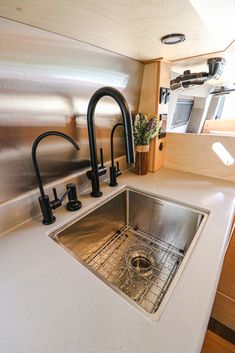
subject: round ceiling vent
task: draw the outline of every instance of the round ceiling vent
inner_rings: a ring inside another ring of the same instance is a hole
[[[176,33],[172,33],[174,34],[170,34],[162,37],[161,39],[161,43],[168,45],[174,45],[182,42],[185,41],[186,38],[184,34]]]

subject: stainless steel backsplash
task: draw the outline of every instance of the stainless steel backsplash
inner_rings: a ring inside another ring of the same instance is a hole
[[[126,98],[133,114],[137,113],[143,70],[143,65],[139,62],[78,41],[5,19],[0,19],[0,41],[1,45],[0,60],[0,203],[13,198],[36,187],[36,182],[31,160],[31,147],[34,140],[41,133],[50,130],[57,130],[68,134],[76,140],[80,147],[80,151],[75,151],[68,142],[62,140],[57,137],[45,139],[38,148],[38,156],[44,183],[54,180],[59,177],[81,169],[89,163],[89,151],[86,120],[86,113],[89,100],[92,94],[99,88],[103,86],[112,86],[121,91]],[[110,134],[112,126],[120,119],[120,111],[115,101],[109,98],[104,98],[97,106],[95,119],[97,142],[98,148],[103,147],[105,160],[110,160]],[[124,154],[124,147],[121,127],[115,137],[115,153],[117,157]]]

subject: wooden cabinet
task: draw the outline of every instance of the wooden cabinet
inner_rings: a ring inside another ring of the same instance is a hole
[[[220,323],[224,325],[234,331],[235,331],[235,228],[233,227],[232,235],[227,251],[225,258],[217,291],[211,316]],[[219,336],[212,332],[208,330],[206,334],[203,346],[201,353],[235,353],[235,345],[225,340]]]
[[[235,332],[235,230],[233,230],[232,238],[231,239],[225,258],[218,287],[212,312],[212,317],[226,326],[230,328]]]
[[[160,87],[169,88],[170,82],[170,62],[166,60],[160,59],[153,62],[145,63],[141,92],[139,108],[139,112],[147,115],[149,114],[154,115],[167,114],[168,110],[168,104],[159,104],[160,94]],[[165,142],[165,138],[159,139],[157,138],[153,139],[150,145],[149,160],[149,171],[154,172],[162,167],[163,163],[164,148]],[[163,148],[158,148],[162,142]]]

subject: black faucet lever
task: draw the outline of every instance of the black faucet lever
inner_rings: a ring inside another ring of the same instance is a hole
[[[117,177],[121,175],[122,175],[122,173],[119,167],[119,162],[118,160],[116,166],[117,164],[117,170],[116,175]]]
[[[99,176],[101,176],[105,174],[106,174],[107,171],[105,166],[104,163],[103,154],[103,150],[104,149],[100,148],[100,161],[101,163],[99,167]]]
[[[107,170],[104,163],[103,154],[103,150],[104,149],[100,148],[100,166],[98,168],[98,176],[102,176],[102,175],[106,174]],[[93,183],[93,174],[92,170],[88,170],[90,171],[87,171],[87,175],[88,179],[92,181]]]
[[[101,162],[100,168],[104,168],[103,152],[103,148],[100,148],[100,164]]]
[[[57,192],[56,188],[53,188],[53,192],[55,200],[58,200]]]
[[[110,143],[111,145],[111,158],[110,175],[110,181],[109,185],[113,187],[117,186],[118,185],[117,181],[117,177],[121,175],[122,173],[119,167],[119,162],[117,161],[116,167],[114,164],[114,140],[113,142],[114,137],[114,133],[117,127],[122,126],[123,126],[123,123],[118,123],[112,127]]]
[[[54,200],[50,201],[50,204],[52,209],[55,209],[61,206],[62,202],[62,199],[59,199],[57,193],[56,188],[53,188]]]
[[[66,209],[69,211],[74,211],[78,210],[82,207],[82,203],[79,201],[77,197],[76,186],[74,183],[70,183],[66,185],[66,190],[65,192],[60,199],[57,196],[57,192],[55,188],[53,188],[53,191],[55,199],[54,200],[50,202],[51,206],[52,209],[56,209],[58,207],[62,205],[62,203],[66,197],[67,195],[68,197],[68,202],[66,205]]]

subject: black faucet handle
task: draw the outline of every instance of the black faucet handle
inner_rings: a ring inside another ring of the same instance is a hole
[[[78,200],[76,188],[76,185],[74,183],[70,183],[66,185],[68,197],[69,202],[66,205],[66,209],[69,211],[74,211],[78,210],[82,207],[82,203]]]
[[[100,164],[101,162],[100,169],[101,169],[105,168],[103,156],[103,148],[100,148]]]
[[[117,177],[123,174],[122,173],[122,172],[119,167],[119,163],[117,160],[117,166],[116,175]]]
[[[100,160],[101,164],[98,169],[98,175],[101,176],[107,173],[105,172],[107,171],[104,163],[103,154],[103,150],[104,149],[100,148]]]
[[[58,200],[58,197],[56,188],[53,188],[54,199],[57,200]]]
[[[62,202],[62,199],[59,199],[57,193],[56,188],[53,188],[54,200],[53,199],[50,203],[52,209],[55,209],[61,206]]]

